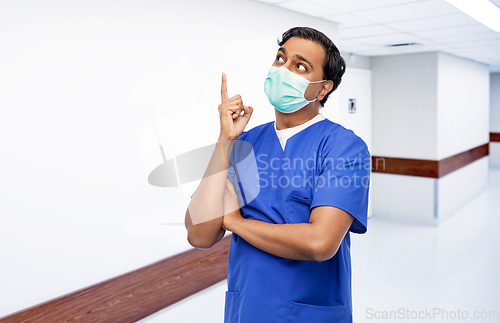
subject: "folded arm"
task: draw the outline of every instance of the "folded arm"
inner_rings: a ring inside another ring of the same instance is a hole
[[[290,259],[299,260],[323,261],[332,258],[336,253],[343,239],[354,219],[354,217],[341,209],[330,206],[319,206],[312,209],[309,223],[283,224],[268,223],[263,221],[248,219],[242,217],[239,209],[224,216],[223,225],[225,229],[233,232],[255,247],[277,256]],[[227,201],[228,190],[224,199]]]
[[[234,144],[234,140],[223,140],[219,138],[206,171],[186,210],[185,221],[185,226],[187,230],[187,239],[190,244],[195,247],[204,249],[209,248],[223,238],[226,230],[222,228],[223,217],[224,213],[224,192],[227,178],[228,168],[227,160],[228,161]]]

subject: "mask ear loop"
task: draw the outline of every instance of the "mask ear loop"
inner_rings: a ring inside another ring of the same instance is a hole
[[[328,80],[323,80],[321,81],[313,81],[315,82],[309,81],[309,83],[319,83],[327,81]],[[316,97],[314,100],[310,101],[307,102],[310,103],[311,103],[317,100]]]

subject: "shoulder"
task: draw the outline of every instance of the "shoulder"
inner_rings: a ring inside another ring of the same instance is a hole
[[[369,155],[368,147],[363,139],[357,135],[354,131],[343,126],[328,119],[325,118],[323,127],[321,130],[322,139],[321,137],[321,147],[328,150],[333,149],[339,152],[353,151],[363,152]]]

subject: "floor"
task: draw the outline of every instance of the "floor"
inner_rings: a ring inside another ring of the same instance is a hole
[[[471,322],[500,322],[500,236],[497,231],[500,226],[500,168],[490,168],[490,177],[489,188],[453,216],[438,227],[419,226],[378,220],[375,216],[369,222],[369,233],[365,236],[353,236],[352,251],[353,265],[353,298],[354,322],[388,321],[386,322],[414,319],[418,316],[427,320],[444,320],[453,321],[467,318]],[[490,311],[496,311],[494,320],[484,319]],[[385,314],[390,318],[391,313],[394,320],[383,319]],[[484,318],[474,319],[475,314]]]
[[[490,168],[490,185],[483,193],[452,217],[437,227],[391,222],[374,217],[369,220],[369,230],[367,235],[352,235],[353,299],[354,322],[396,322],[409,320],[453,322],[466,319],[470,322],[500,322],[500,235],[496,232],[500,225],[500,168]],[[224,293],[226,289],[226,280],[140,321],[149,323],[154,322],[223,322]]]

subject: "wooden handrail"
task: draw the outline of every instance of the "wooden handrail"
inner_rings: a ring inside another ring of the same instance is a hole
[[[404,175],[424,177],[435,178],[440,178],[481,158],[489,155],[489,144],[487,143],[465,151],[441,160],[412,159],[376,156],[372,156],[372,172],[377,173],[382,173]]]
[[[228,258],[231,234],[222,239],[210,249],[193,249],[168,258],[139,269],[34,306],[9,315],[0,319],[0,323],[46,323],[69,322],[102,323],[122,323],[135,322],[221,281],[227,278],[227,272]]]

